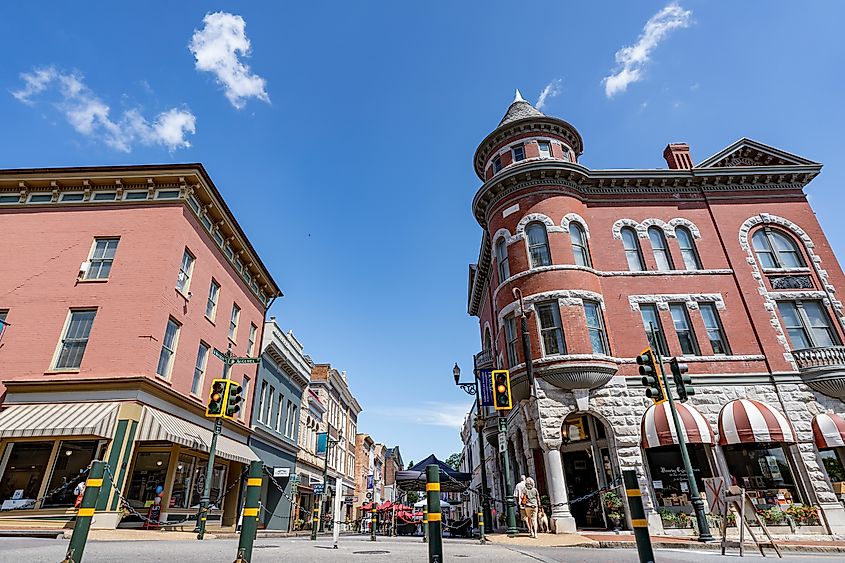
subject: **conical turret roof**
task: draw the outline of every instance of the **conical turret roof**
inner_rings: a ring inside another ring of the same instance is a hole
[[[519,120],[531,117],[542,117],[546,116],[528,102],[522,98],[521,94],[517,88],[514,100],[509,107],[499,124],[499,127],[506,124]]]

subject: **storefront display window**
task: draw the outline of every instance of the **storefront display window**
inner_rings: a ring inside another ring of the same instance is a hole
[[[185,509],[190,508],[189,502],[191,498],[192,486],[194,482],[195,468],[198,461],[196,457],[191,455],[181,454],[178,460],[172,493],[169,502],[169,507]]]
[[[170,458],[170,451],[139,451],[136,457],[127,493],[127,499],[134,508],[140,508],[148,506],[154,502],[157,487],[164,487]]]
[[[76,485],[85,479],[85,471],[89,466],[92,460],[96,459],[100,443],[97,439],[87,441],[64,441],[60,442],[54,463],[51,477],[47,488],[47,492],[56,491],[51,495],[44,499],[43,507],[73,506],[77,496],[75,492]]]
[[[37,497],[47,469],[48,462],[55,442],[48,442],[18,442],[7,444],[3,459],[4,464],[2,480],[0,478],[0,498],[3,502],[2,508],[36,508],[34,501]]]
[[[800,494],[795,484],[793,473],[783,446],[778,443],[732,444],[724,447],[725,460],[730,471],[732,483],[745,488],[754,503],[760,508],[801,502]]]
[[[679,447],[675,445],[647,448],[646,453],[657,506],[672,510],[686,512],[692,511],[688,480]],[[712,469],[709,461],[708,446],[701,444],[688,444],[688,450],[693,471],[699,491],[704,491],[703,479],[712,477]]]
[[[841,482],[845,482],[845,466],[843,463],[843,458],[837,453],[836,449],[826,449],[819,452],[820,457],[831,482],[836,483]],[[845,448],[837,448],[841,450],[845,450]]]
[[[226,465],[215,463],[212,475],[212,480],[210,492],[211,509],[219,509],[222,508],[215,503],[219,498],[225,487],[226,469]],[[205,478],[207,466],[207,460],[202,460],[195,464],[191,502],[191,507],[198,506],[201,499],[205,483]]]

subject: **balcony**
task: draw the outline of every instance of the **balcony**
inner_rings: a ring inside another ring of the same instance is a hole
[[[815,390],[828,396],[845,401],[845,346],[824,347],[803,349],[791,351],[803,380],[809,386]]]
[[[480,370],[493,369],[494,365],[493,354],[491,349],[485,349],[478,353],[474,356],[474,360],[475,370]]]
[[[591,356],[582,357],[577,355],[571,356],[553,356],[539,359],[534,362],[536,376],[547,381],[558,388],[571,391],[578,390],[590,390],[599,388],[608,383],[618,370],[618,365],[609,358],[605,359]]]

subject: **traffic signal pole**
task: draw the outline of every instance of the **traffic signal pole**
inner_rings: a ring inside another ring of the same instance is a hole
[[[677,412],[673,397],[663,365],[663,360],[660,354],[659,346],[655,346],[654,352],[659,370],[658,377],[661,377],[666,397],[668,401],[675,428],[679,446],[688,482],[692,505],[695,512],[699,533],[698,542],[710,542],[714,539],[710,531],[705,512],[704,504],[697,485],[689,456],[683,425]],[[650,323],[652,335],[652,341],[657,344],[657,335],[654,325]]]

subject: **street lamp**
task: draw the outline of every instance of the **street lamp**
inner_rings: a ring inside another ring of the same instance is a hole
[[[492,523],[490,504],[490,499],[485,467],[486,463],[485,448],[483,436],[483,429],[485,424],[480,397],[479,388],[479,374],[477,370],[474,370],[474,381],[471,383],[460,383],[461,370],[456,362],[452,370],[456,386],[460,387],[468,395],[476,397],[476,404],[477,416],[474,425],[477,431],[480,462],[481,481],[482,486],[481,501],[484,522]],[[483,536],[480,541],[485,542],[485,538]]]

